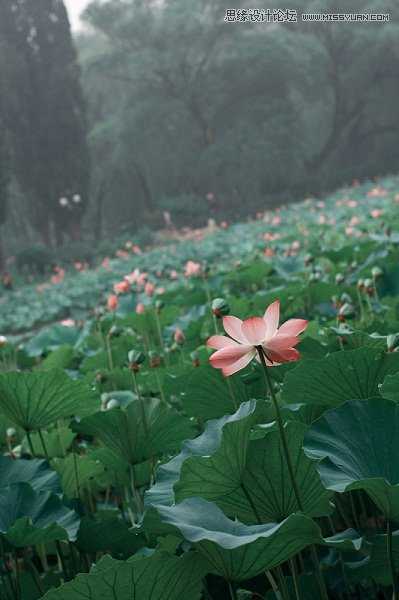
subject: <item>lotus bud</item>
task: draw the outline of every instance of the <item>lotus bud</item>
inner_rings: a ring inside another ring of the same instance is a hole
[[[108,334],[110,338],[111,337],[119,337],[122,333],[122,329],[119,327],[115,325],[113,325],[110,329]]]
[[[347,303],[352,304],[352,300],[351,296],[347,293],[346,292],[342,294],[340,299],[341,301],[341,303]]]
[[[399,334],[391,334],[387,336],[387,346],[388,352],[398,351],[397,350],[397,349],[399,345]]]
[[[135,372],[139,372],[140,366],[145,360],[145,356],[143,352],[135,350],[131,350],[128,354],[128,358],[129,364],[130,369]]]
[[[8,341],[7,337],[2,335],[0,335],[0,348],[1,348],[7,345]]]
[[[337,275],[336,273],[335,280],[336,284],[342,284],[344,282],[345,278],[343,274],[342,273],[338,273]]]
[[[339,312],[339,316],[344,316],[342,317],[348,318],[353,317],[355,314],[355,310],[353,305],[347,302],[340,307]]]
[[[6,435],[8,439],[14,438],[16,436],[16,432],[15,428],[11,428],[13,427],[6,429]]]
[[[185,342],[185,336],[183,332],[180,328],[178,328],[175,330],[174,337],[174,342],[179,345],[183,345]]]
[[[228,315],[230,311],[230,308],[227,302],[222,298],[217,298],[212,301],[211,308],[212,312],[217,318],[221,318],[224,316]]]
[[[192,361],[192,363],[194,367],[198,367],[200,366],[200,362],[198,352],[194,351],[192,353],[191,351],[190,357]]]
[[[154,351],[150,351],[149,354],[149,359],[150,367],[152,368],[156,368],[160,366],[161,364],[161,357],[158,353]]]
[[[374,284],[372,279],[368,278],[364,280],[364,287],[368,295],[373,295],[374,291]]]
[[[359,279],[357,283],[357,288],[361,291],[363,291],[365,287],[365,284],[363,279]]]
[[[374,267],[373,267],[371,272],[372,274],[372,278],[375,280],[383,275],[383,271],[380,267],[376,266]]]
[[[95,379],[96,383],[100,383],[98,384],[104,383],[107,379],[107,378],[106,374],[102,373],[101,371],[97,371],[95,375]]]
[[[164,302],[161,300],[157,300],[155,303],[155,308],[157,313],[159,314],[164,307]]]
[[[115,408],[120,408],[120,404],[119,401],[113,398],[109,400],[106,406],[106,410],[111,410]]]

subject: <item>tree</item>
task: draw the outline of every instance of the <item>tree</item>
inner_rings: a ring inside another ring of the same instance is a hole
[[[86,127],[85,108],[79,80],[79,70],[72,41],[67,14],[62,0],[20,0],[14,3],[1,2],[0,36],[10,58],[6,76],[9,90],[6,114],[6,126],[11,133],[15,174],[22,189],[30,199],[32,221],[47,245],[51,244],[51,230],[53,229],[57,243],[62,243],[64,232],[73,238],[79,237],[80,223],[88,202],[89,190],[89,158],[86,140]]]

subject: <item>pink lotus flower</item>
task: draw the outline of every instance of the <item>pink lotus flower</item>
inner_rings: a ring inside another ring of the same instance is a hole
[[[126,280],[114,284],[113,288],[115,293],[118,294],[123,294],[128,292],[130,288],[130,285],[128,281]]]
[[[186,263],[185,268],[185,276],[188,277],[199,275],[201,271],[201,267],[200,263],[197,263],[193,261],[190,260]]]
[[[222,370],[223,375],[229,376],[246,367],[253,358],[259,359],[258,348],[262,347],[265,357],[267,366],[276,366],[286,362],[299,360],[300,353],[294,348],[300,341],[298,336],[306,329],[308,322],[302,319],[290,319],[278,328],[279,320],[280,304],[277,299],[267,308],[263,317],[252,317],[243,321],[233,316],[223,317],[223,326],[229,337],[218,335],[213,336],[208,340],[207,345],[212,348],[217,350],[210,358],[211,365]]]
[[[375,208],[377,209],[372,209],[370,212],[370,216],[375,219],[376,219],[382,216],[383,214],[383,210],[381,209]]]
[[[175,343],[180,344],[178,345],[184,344],[185,340],[185,336],[183,332],[180,328],[177,328],[174,333],[174,339]]]
[[[70,328],[75,326],[75,322],[73,319],[69,318],[61,321],[60,324],[64,327]]]
[[[145,312],[145,305],[142,303],[138,303],[136,306],[136,314],[144,314]]]
[[[118,302],[118,297],[114,294],[113,294],[109,296],[107,300],[107,306],[108,310],[113,311],[114,311],[117,309],[119,301]]]
[[[155,286],[153,283],[149,282],[147,282],[144,287],[144,291],[146,295],[150,297],[154,294],[155,290]]]

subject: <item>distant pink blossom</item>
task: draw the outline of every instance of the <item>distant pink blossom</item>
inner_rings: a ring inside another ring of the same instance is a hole
[[[61,321],[60,324],[65,327],[70,328],[75,326],[75,322],[73,319],[69,318]]]
[[[190,260],[186,263],[185,267],[185,271],[184,273],[186,277],[191,277],[199,275],[201,271],[201,264]]]
[[[113,289],[116,294],[123,294],[127,293],[130,289],[130,285],[128,281],[124,280],[114,284]]]
[[[117,308],[119,303],[118,298],[115,294],[113,294],[109,296],[107,300],[107,306],[108,310],[113,311],[115,311]]]
[[[155,290],[155,285],[151,282],[147,282],[144,287],[144,291],[146,295],[150,297],[154,294]]]
[[[136,312],[136,314],[144,314],[145,312],[145,305],[142,303],[138,303],[135,310]]]

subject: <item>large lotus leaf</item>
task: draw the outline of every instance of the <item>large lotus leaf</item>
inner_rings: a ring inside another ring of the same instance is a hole
[[[201,556],[194,552],[190,552],[180,557],[172,556],[164,552],[159,551],[147,556],[135,556],[125,562],[114,560],[107,556],[100,560],[88,574],[80,574],[72,581],[55,590],[49,591],[42,600],[174,600],[181,600],[186,597],[192,600],[197,600],[201,599],[202,579],[206,573],[206,566]]]
[[[353,350],[336,352],[319,360],[307,360],[300,362],[298,366],[287,374],[283,387],[282,398],[287,403],[312,403],[332,407],[337,406],[348,400],[357,399],[365,399],[379,395],[379,386],[384,380],[387,375],[399,372],[399,353],[384,353],[377,349],[365,348],[360,348]]]
[[[241,473],[245,465],[245,461],[248,435],[254,420],[256,401],[251,401],[241,404],[238,410],[232,415],[227,415],[219,419],[208,421],[202,434],[193,440],[186,441],[183,445],[181,453],[159,468],[157,472],[157,482],[145,495],[146,505],[170,504],[174,502],[174,485],[178,482],[182,465],[191,457],[211,456],[219,449],[223,441],[224,434],[229,441],[226,445],[230,450],[230,456],[226,456],[224,463],[228,473],[214,474],[217,478],[221,476],[221,488],[233,490],[231,482],[236,477],[235,472]],[[235,448],[231,451],[231,445]]]
[[[54,325],[44,329],[30,339],[24,347],[25,352],[31,357],[37,357],[42,355],[46,351],[51,351],[67,345],[73,347],[80,341],[82,334],[80,330],[74,327],[66,327],[59,324]]]
[[[87,553],[108,552],[118,556],[118,558],[126,558],[135,554],[138,550],[146,545],[144,534],[137,533],[134,529],[130,529],[128,524],[112,512],[103,511],[93,517],[85,516],[81,521],[78,533],[77,542],[79,549]]]
[[[61,369],[65,369],[72,368],[74,361],[75,357],[75,353],[74,349],[70,346],[62,346],[57,349],[53,351],[42,361],[38,367],[38,369],[42,370]]]
[[[392,401],[399,402],[399,372],[392,375],[388,375],[385,379],[383,383],[380,387],[380,392],[383,397]]]
[[[186,459],[182,465],[179,480],[174,487],[177,502],[193,496],[200,496],[215,503],[228,515],[247,523],[260,523],[279,522],[299,509],[290,480],[289,473],[278,431],[268,429],[256,433],[256,439],[249,440],[249,430],[242,427],[242,420],[238,425],[225,427],[220,447],[210,456],[193,456]],[[292,421],[285,424],[289,451],[294,468],[296,481],[301,494],[303,512],[310,516],[321,516],[331,513],[329,498],[332,494],[323,487],[313,462],[304,453],[302,449],[304,434],[307,428],[303,424]]]
[[[328,411],[317,421],[313,424],[305,435],[304,446],[306,453],[311,457],[319,461],[316,465],[326,489],[342,492],[359,489],[365,490],[387,518],[399,520],[399,406],[391,401],[378,398],[365,401],[350,401],[339,407]]]
[[[369,547],[369,556],[364,559],[351,562],[345,562],[345,565],[348,579],[352,582],[359,582],[368,578],[371,578],[380,584],[387,586],[391,585],[392,579],[389,563],[387,559],[387,534],[377,534],[367,539]],[[392,551],[396,572],[399,572],[399,530],[392,533]]]
[[[79,381],[74,381],[61,370],[54,370],[45,372],[11,372],[0,374],[0,411],[17,425],[28,431],[45,428],[59,419],[76,415],[83,416],[91,413],[98,409],[99,401],[96,395],[89,386]]]
[[[239,377],[223,378],[218,371],[207,365],[193,368],[177,377],[169,376],[165,378],[165,389],[167,393],[175,395],[181,399],[184,410],[188,415],[205,419],[219,418],[225,415],[234,413],[237,409],[241,402],[248,400],[246,388]]]
[[[0,487],[6,487],[18,483],[24,482],[29,484],[35,491],[47,491],[60,494],[61,490],[60,480],[56,472],[49,468],[47,461],[38,459],[28,460],[21,459],[17,460],[4,456],[0,456]]]
[[[238,521],[228,519],[216,505],[201,498],[190,498],[172,507],[160,506],[156,508],[161,516],[162,521],[177,528],[186,540],[192,542],[209,563],[209,571],[235,581],[249,579],[284,562],[311,544],[321,542],[320,529],[311,518],[301,514],[293,514],[279,524],[271,523],[260,525],[246,525]]]
[[[34,455],[37,457],[41,456],[44,457],[52,458],[65,456],[72,443],[76,436],[69,427],[63,426],[55,428],[51,431],[44,431],[39,433],[35,432],[30,434],[30,445],[26,437],[23,443],[23,448],[26,452],[30,452],[32,446]]]
[[[56,458],[50,462],[61,478],[61,485],[65,495],[69,498],[77,498],[81,492],[89,486],[91,481],[95,481],[104,473],[105,468],[99,459],[95,460],[88,455],[69,454],[66,458]]]
[[[58,496],[49,492],[36,492],[26,483],[19,483],[14,485],[0,488],[0,533],[4,534],[8,542],[18,547],[23,547],[58,540],[75,540],[79,525],[79,518],[77,514],[62,504]]]
[[[192,422],[162,401],[155,398],[146,398],[142,406],[140,400],[136,399],[124,408],[99,412],[83,420],[74,426],[75,430],[82,433],[95,436],[108,448],[131,464],[140,463],[153,456],[178,449],[182,441],[195,435],[195,428]]]

